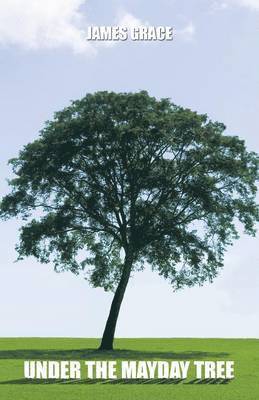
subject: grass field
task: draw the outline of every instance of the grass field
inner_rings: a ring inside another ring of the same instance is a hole
[[[251,339],[117,339],[115,343],[115,351],[102,353],[95,350],[98,345],[98,340],[94,339],[34,338],[1,338],[0,343],[0,399],[7,400],[88,400],[108,400],[112,399],[125,400],[161,400],[165,399],[190,400],[259,400],[259,340]],[[39,360],[140,360],[231,360],[235,361],[235,379],[229,381],[195,380],[193,376],[188,376],[188,380],[180,381],[165,380],[131,381],[105,381],[83,379],[79,381],[59,381],[47,380],[35,381],[25,380],[23,376],[23,360],[31,360]]]

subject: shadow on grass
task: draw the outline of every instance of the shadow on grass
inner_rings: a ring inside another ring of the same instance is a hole
[[[194,379],[190,381],[186,381],[182,379],[147,379],[149,380],[141,379],[120,379],[112,380],[90,379],[72,380],[50,379],[18,379],[16,380],[12,380],[0,382],[0,385],[10,384],[14,385],[34,384],[32,385],[60,384],[73,385],[78,384],[82,385],[103,384],[113,385],[132,384],[138,384],[145,385],[143,384],[152,385],[163,384],[168,385],[175,384],[173,385],[182,384],[186,384],[190,385],[195,384],[227,384],[231,382],[231,380],[223,379]]]
[[[229,356],[229,353],[223,352],[208,352],[198,351],[176,352],[147,351],[127,350],[117,349],[113,351],[99,351],[95,349],[56,350],[56,349],[51,350],[25,349],[19,349],[15,350],[0,350],[0,359],[44,360],[82,360],[86,359],[99,360],[119,359],[134,360],[150,360],[154,359],[171,360],[169,359],[178,360],[197,360],[205,358],[223,358]]]

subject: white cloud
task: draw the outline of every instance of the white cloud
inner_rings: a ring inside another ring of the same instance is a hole
[[[258,10],[259,12],[259,0],[226,0],[222,1],[218,1],[214,3],[214,9],[216,10],[229,8],[227,7],[231,6],[239,6],[248,8],[252,10]]]
[[[67,47],[77,53],[94,52],[93,46],[85,40],[85,29],[80,28],[83,26],[84,18],[80,8],[85,2],[85,0],[0,0],[0,44],[5,45],[17,45],[26,49],[33,49]]]
[[[134,28],[132,27],[148,25],[150,24],[146,21],[147,22],[142,21],[131,14],[126,12],[127,13],[120,14],[118,20],[118,21],[117,25],[126,27],[129,29]]]
[[[85,0],[0,0],[0,46],[17,46],[29,50],[68,48],[76,53],[95,54],[100,46],[114,46],[117,42],[112,41],[98,42],[91,42],[86,40],[87,22],[86,17],[83,12],[81,6],[88,2]],[[132,14],[124,10],[120,10],[113,24],[126,27],[130,29],[136,26],[146,26],[150,25],[148,21],[143,21]],[[192,22],[182,29],[176,31],[177,36],[185,40],[191,40],[195,34],[195,28]]]
[[[130,29],[136,26],[148,26],[151,24],[147,21],[143,21],[137,18],[133,15],[129,13],[123,13],[125,14],[120,14],[120,18],[118,19],[117,24],[121,26],[125,26]],[[192,40],[194,38],[196,31],[195,24],[194,26],[193,22],[189,22],[188,24],[181,29],[174,29],[176,36],[188,41]]]
[[[115,19],[114,25],[116,26],[125,27],[129,30],[137,26],[145,26],[150,24],[146,20],[145,22],[136,17],[132,14],[128,12],[120,10],[117,14],[117,16]],[[95,46],[108,47],[113,47],[119,44],[121,42],[117,41],[107,40],[105,41],[100,41],[95,43]]]
[[[228,3],[225,1],[215,1],[212,3],[211,10],[212,12],[225,10],[229,8],[229,3]]]
[[[186,26],[181,29],[175,29],[175,34],[177,39],[178,36],[187,41],[192,41],[195,35],[196,31],[195,24],[194,26],[193,22],[189,22]]]
[[[232,2],[236,3],[241,6],[250,7],[248,8],[259,10],[259,0],[235,0]]]

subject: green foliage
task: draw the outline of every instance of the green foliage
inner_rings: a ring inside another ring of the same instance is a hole
[[[87,95],[55,115],[54,120],[47,122],[38,139],[24,147],[17,158],[10,160],[15,176],[10,182],[13,191],[2,199],[0,212],[3,219],[20,216],[27,222],[21,228],[18,250],[19,258],[32,255],[42,262],[47,263],[53,260],[56,270],[70,270],[75,273],[85,270],[90,283],[108,290],[113,289],[119,281],[123,266],[120,255],[121,249],[133,255],[134,269],[143,268],[144,262],[148,262],[161,275],[168,279],[175,289],[202,283],[215,277],[223,262],[223,256],[226,249],[238,235],[236,225],[240,220],[247,234],[255,235],[255,222],[259,219],[258,207],[256,203],[256,182],[258,178],[258,155],[247,151],[244,142],[237,137],[224,135],[224,124],[209,121],[208,117],[174,105],[167,99],[157,100],[143,91],[138,93],[119,93],[99,92]]]

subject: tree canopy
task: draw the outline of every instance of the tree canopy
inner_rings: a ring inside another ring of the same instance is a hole
[[[170,99],[158,100],[142,91],[137,93],[99,92],[87,95],[56,114],[53,120],[46,123],[38,139],[26,145],[15,159],[10,160],[15,176],[9,183],[13,191],[2,199],[0,211],[2,218],[21,216],[24,220],[17,249],[20,258],[33,256],[43,263],[53,262],[56,270],[70,270],[76,274],[83,270],[93,287],[102,287],[106,290],[118,290],[127,268],[127,280],[132,272],[143,268],[145,262],[170,282],[174,289],[191,286],[213,280],[222,266],[225,249],[238,237],[237,223],[241,222],[247,234],[255,235],[255,224],[259,219],[256,197],[259,159],[256,153],[247,151],[244,141],[237,137],[224,134],[225,126],[221,123],[211,121],[208,117],[173,104]]]

